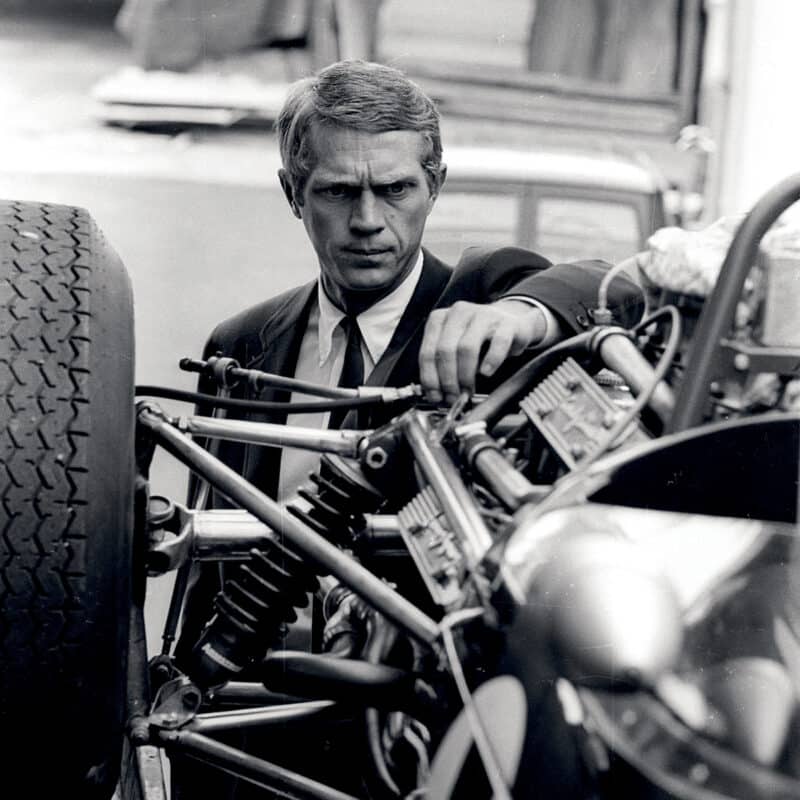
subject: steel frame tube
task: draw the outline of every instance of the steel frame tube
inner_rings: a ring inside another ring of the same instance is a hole
[[[283,725],[294,722],[303,722],[330,715],[337,704],[331,700],[316,700],[318,701],[299,702],[267,708],[254,708],[198,714],[186,728],[196,733],[206,734],[229,730],[233,728],[238,729],[257,727],[263,728],[272,725]]]
[[[402,553],[407,554],[407,549],[401,533],[397,515],[365,514],[364,536],[365,544],[371,549],[374,554]]]
[[[153,406],[145,405],[139,411],[139,422],[151,430],[157,441],[170,453],[204,478],[217,490],[255,516],[287,540],[293,546],[309,557],[324,571],[333,574],[344,584],[415,638],[431,645],[440,638],[438,625],[415,606],[352,558],[330,543],[298,519],[289,514],[276,502],[258,490],[234,471],[176,429]]]
[[[187,560],[178,568],[174,582],[163,632],[161,654],[166,656],[170,654],[176,635],[182,612],[187,587],[188,587],[192,564],[191,560]]]
[[[130,739],[134,746],[143,745],[148,739],[148,728],[146,719],[151,702],[146,646],[146,634],[143,607],[137,603],[133,603],[129,611],[128,660],[126,695],[126,722]]]
[[[396,514],[364,514],[365,528],[367,533],[377,539],[383,538],[394,537],[401,539],[400,528]]]
[[[251,548],[261,546],[275,536],[270,528],[247,511],[240,509],[215,509],[203,511],[191,511],[192,537],[192,559],[198,561],[235,561],[247,558]],[[402,539],[396,515],[366,514],[364,531],[368,540],[374,544],[380,544],[402,546]]]
[[[214,701],[218,703],[232,703],[241,705],[258,706],[270,705],[271,706],[292,704],[297,702],[296,698],[280,693],[270,691],[262,683],[238,681],[230,681],[214,690]]]
[[[549,491],[550,487],[538,487],[532,484],[511,465],[500,451],[491,447],[482,448],[474,457],[473,465],[496,495],[508,510],[515,511],[525,503]]]
[[[274,533],[270,528],[250,513],[240,509],[217,509],[191,512],[193,537],[192,546],[192,559],[200,561],[226,561],[241,560],[248,557],[249,550],[255,547],[260,547],[274,538]]]
[[[350,795],[267,761],[263,760],[201,734],[186,730],[172,731],[160,730],[154,735],[158,743],[176,750],[185,755],[196,758],[208,764],[267,789],[281,793],[292,792],[290,796],[302,798],[306,800],[358,800]]]
[[[181,619],[188,586],[192,571],[191,560],[187,560],[178,570],[173,586],[167,615],[162,635],[162,655],[168,656],[176,639],[177,632]],[[205,508],[210,494],[210,488],[207,482],[203,481],[198,485],[193,493],[193,503],[196,508]],[[217,392],[218,396],[226,398],[230,397],[230,388],[224,385],[219,387]],[[226,409],[214,408],[213,417],[217,419],[224,419],[227,414]],[[212,454],[217,455],[218,442],[211,442],[209,446]]]
[[[258,445],[268,445],[299,448],[321,452],[336,453],[345,456],[356,457],[358,453],[359,443],[368,431],[326,430],[261,422],[212,418],[200,416],[185,416],[179,418],[177,422],[178,430],[211,439],[220,439]]]
[[[434,439],[418,414],[410,412],[402,420],[403,428],[410,446],[425,476],[436,495],[448,520],[464,545],[469,566],[475,567],[492,545],[493,540],[459,474],[442,445]]]
[[[614,327],[600,328],[593,344],[606,367],[622,376],[632,393],[637,397],[645,391],[651,391],[648,405],[664,423],[668,422],[674,410],[675,398],[671,387],[663,380],[652,386],[654,368],[642,354],[624,329]]]

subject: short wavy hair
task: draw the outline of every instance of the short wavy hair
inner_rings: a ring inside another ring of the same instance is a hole
[[[347,60],[331,64],[311,77],[300,80],[293,85],[277,119],[276,127],[283,166],[297,189],[301,191],[314,165],[314,154],[307,135],[313,126],[339,126],[371,133],[406,130],[419,132],[427,144],[421,163],[431,187],[436,186],[441,170],[442,150],[438,111],[432,100],[400,70],[381,64],[356,60]]]

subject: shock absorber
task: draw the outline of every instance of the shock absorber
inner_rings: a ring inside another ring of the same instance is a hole
[[[261,660],[280,637],[283,627],[297,619],[296,609],[307,607],[309,595],[318,588],[316,566],[283,542],[273,539],[265,547],[251,550],[249,559],[238,566],[215,599],[215,614],[194,646],[189,674],[199,687],[206,688],[226,682]],[[316,531],[340,546],[351,544],[363,522],[363,514],[376,511],[384,497],[361,476],[358,465],[336,456],[323,455],[319,472],[310,475],[310,486],[298,492],[298,498],[287,505],[287,512],[301,519]]]
[[[374,513],[384,503],[384,495],[367,481],[357,463],[335,455],[322,455],[319,472],[309,475],[310,485],[297,491],[298,499],[287,506],[287,511],[300,519],[317,532],[341,547],[351,547],[359,531],[364,528],[364,513]]]

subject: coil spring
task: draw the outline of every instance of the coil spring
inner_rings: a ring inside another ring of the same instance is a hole
[[[304,522],[316,532],[340,546],[351,546],[359,530],[364,527],[364,513],[373,513],[383,504],[384,496],[365,479],[357,465],[338,456],[325,454],[321,459],[319,472],[309,475],[310,486],[300,489],[297,495],[308,503],[309,509],[303,509],[298,502],[287,505],[287,511]]]
[[[296,610],[308,606],[308,595],[317,590],[318,582],[315,567],[283,542],[272,540],[262,548],[251,550],[249,559],[238,566],[214,601],[216,614],[193,649],[194,658],[191,676],[198,685],[209,687],[224,682],[263,658],[269,648],[277,642],[285,625],[298,619]],[[310,507],[303,510],[298,502],[287,505],[287,511],[304,522],[315,531],[339,545],[350,544],[364,513],[369,513],[380,505],[383,498],[360,474],[359,468],[338,457],[325,455],[321,461],[320,471],[310,476],[311,486],[297,493]]]

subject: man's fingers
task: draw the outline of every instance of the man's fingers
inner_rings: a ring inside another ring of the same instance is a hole
[[[487,377],[492,376],[503,363],[509,355],[515,342],[515,331],[513,326],[505,322],[496,327],[489,339],[489,347],[480,364],[480,374]]]
[[[468,327],[462,333],[456,352],[456,363],[459,391],[474,391],[476,378],[479,366],[482,362],[482,354],[490,352],[497,330],[497,322],[477,315],[472,318]]]
[[[451,402],[463,391],[473,392],[477,374],[492,376],[510,355],[516,354],[529,344],[534,335],[537,310],[526,303],[515,301],[486,305],[481,305],[462,301],[447,309],[440,309],[431,313],[427,322],[420,352],[420,379],[426,394],[432,401],[439,402],[443,396]]]
[[[435,310],[428,318],[420,351],[420,380],[428,398],[436,403],[444,397],[451,400],[458,396],[462,389],[471,390],[473,386],[479,353],[482,341],[477,333],[468,333],[477,305],[461,301],[446,309]]]
[[[441,386],[439,380],[436,355],[440,332],[445,318],[446,310],[435,310],[428,316],[419,355],[419,363],[420,381],[427,397],[434,402],[439,402],[442,398]]]
[[[456,303],[449,311],[440,330],[436,351],[436,363],[439,382],[446,399],[453,402],[462,390],[471,391],[474,387],[475,374],[482,341],[479,330],[475,329],[474,304]]]

